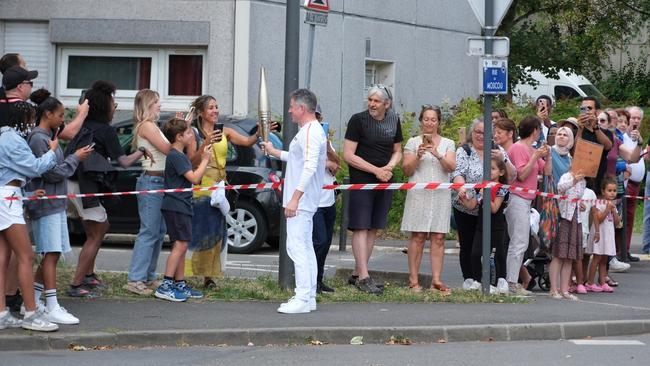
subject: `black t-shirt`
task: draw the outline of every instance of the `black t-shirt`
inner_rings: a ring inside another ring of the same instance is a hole
[[[600,192],[600,185],[604,177],[607,170],[607,157],[609,150],[603,149],[598,171],[595,181],[595,187],[593,187],[595,191]],[[598,144],[600,144],[598,140],[596,135],[596,131],[590,131],[585,128],[582,133],[582,139]],[[600,129],[613,143],[613,133],[608,130]]]
[[[353,115],[348,122],[345,139],[358,143],[355,154],[374,166],[381,167],[389,163],[393,152],[394,143],[400,143],[403,139],[399,117],[392,111],[387,111],[383,121],[378,121],[373,118],[367,110]],[[373,174],[349,166],[350,183],[378,183],[379,181]]]
[[[184,177],[184,174],[192,170],[192,166],[188,157],[174,148],[172,148],[166,158],[164,174],[164,189],[188,188],[192,188],[192,183]],[[169,193],[165,193],[163,198],[162,207],[163,210],[178,212],[189,216],[193,216],[192,199],[192,192]]]
[[[91,120],[85,120],[83,126],[93,131],[93,142],[95,142],[94,150],[98,152],[101,155],[112,160],[116,160],[121,156],[125,155],[116,132],[109,124],[98,122]]]
[[[495,192],[494,187],[491,191],[495,197],[504,197],[503,201],[497,212],[491,214],[491,230],[494,231],[500,230],[504,231],[507,229],[505,216],[504,211],[507,206],[509,198],[509,193],[508,189],[504,188],[500,188]],[[484,198],[479,206],[479,218],[477,226],[477,230],[482,233],[482,220],[483,216],[482,209],[483,205],[487,202],[484,196]]]

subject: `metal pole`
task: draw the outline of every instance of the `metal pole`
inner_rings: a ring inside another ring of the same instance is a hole
[[[312,67],[313,53],[315,37],[315,31],[316,25],[312,24],[309,26],[308,41],[308,45],[307,58],[305,70],[305,88],[310,89]]]
[[[346,252],[347,233],[349,218],[348,212],[349,210],[349,190],[342,190],[342,209],[340,225],[339,242],[339,252]],[[349,177],[345,177],[342,184],[349,184]]]
[[[296,134],[298,129],[297,125],[291,121],[291,117],[288,112],[288,108],[290,103],[288,95],[299,87],[299,67],[298,63],[300,30],[300,0],[286,0],[286,7],[285,53],[285,64],[283,122],[283,129],[282,127],[284,151],[288,150],[290,142]],[[280,287],[286,290],[294,287],[294,271],[293,264],[288,256],[286,248],[286,219],[283,214],[281,218],[280,241],[279,266],[279,273],[278,278]],[[286,164],[283,164],[283,177],[285,176],[286,170]]]
[[[491,188],[486,187],[483,191],[482,224],[482,290],[484,294],[489,294],[491,281],[490,280],[491,234]],[[492,132],[492,123],[491,119],[492,105],[492,95],[484,95],[484,120],[483,173],[483,182],[490,182],[491,160]],[[495,31],[493,27],[493,0],[485,0],[485,35],[489,37],[493,35]],[[492,39],[488,37],[485,42],[485,54],[489,56],[492,52]]]

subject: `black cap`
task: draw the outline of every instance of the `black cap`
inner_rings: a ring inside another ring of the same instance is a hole
[[[20,84],[26,81],[30,81],[37,78],[38,74],[38,71],[29,71],[19,66],[13,66],[5,71],[4,75],[3,73],[2,83],[6,91],[7,90],[11,90],[15,88]]]

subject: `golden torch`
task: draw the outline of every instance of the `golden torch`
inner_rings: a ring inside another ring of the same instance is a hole
[[[263,141],[267,142],[269,138],[270,131],[271,117],[271,113],[269,99],[267,89],[266,72],[264,67],[261,67],[260,74],[260,81],[258,101],[258,112],[260,128],[260,135]]]

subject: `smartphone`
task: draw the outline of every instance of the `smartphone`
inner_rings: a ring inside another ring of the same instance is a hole
[[[492,147],[491,145],[492,150],[499,149],[499,147],[493,139],[492,142]]]
[[[636,125],[632,127],[632,129],[633,131],[638,129],[638,125],[637,127]]]
[[[96,144],[97,143],[93,142],[88,145],[89,147],[89,148],[93,149]]]
[[[459,137],[459,141],[463,142],[461,143],[465,143],[467,137],[466,134],[466,127],[459,127],[458,129]]]
[[[581,114],[587,114],[589,112],[589,108],[586,106],[581,106],[580,109]]]
[[[221,132],[223,137],[223,133],[224,125],[223,123],[217,123],[215,126],[215,131],[217,131],[217,130]],[[212,142],[220,142],[221,140],[221,138],[217,139],[212,140]]]
[[[433,136],[430,134],[423,134],[422,136],[422,140],[424,145],[432,145],[433,143]]]
[[[85,97],[86,91],[87,90],[83,89],[80,94],[79,103],[77,104],[82,104],[86,98]]]
[[[58,137],[64,129],[65,127],[65,123],[62,123],[57,129],[52,131],[54,135],[53,138],[54,140],[54,137]]]

